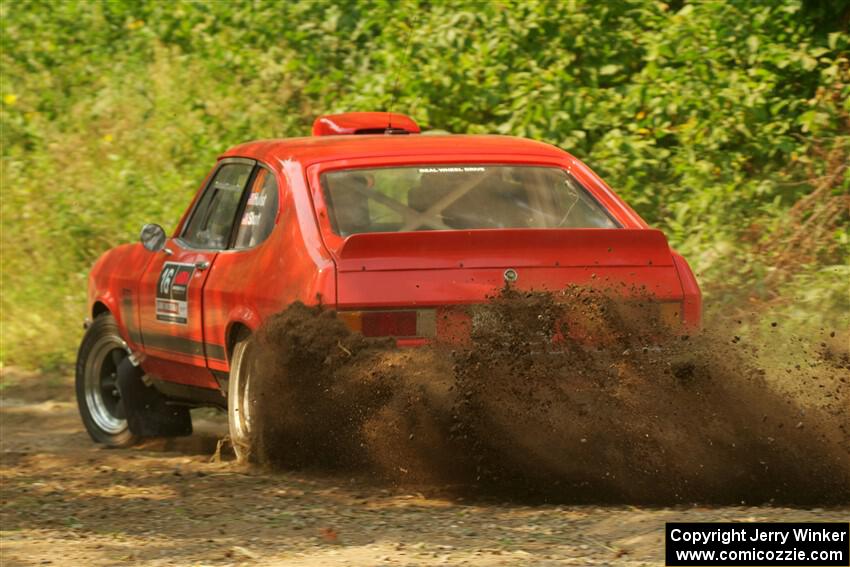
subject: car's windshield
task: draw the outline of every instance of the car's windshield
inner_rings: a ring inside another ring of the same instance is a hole
[[[342,236],[358,233],[501,228],[615,228],[619,226],[596,200],[566,171],[555,167],[488,165],[432,165],[343,170],[324,173],[321,180],[334,232]]]

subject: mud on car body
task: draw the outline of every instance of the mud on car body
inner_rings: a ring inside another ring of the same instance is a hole
[[[383,113],[348,113],[317,118],[311,137],[251,142],[232,148],[220,157],[170,237],[157,225],[145,225],[140,243],[117,246],[98,259],[89,276],[88,307],[92,321],[80,346],[77,368],[78,403],[85,424],[94,441],[116,446],[129,445],[141,436],[190,434],[189,406],[213,405],[228,409],[231,434],[238,451],[250,428],[249,404],[251,336],[266,318],[296,301],[333,307],[351,328],[368,336],[394,336],[400,345],[419,345],[470,329],[470,319],[457,321],[458,306],[479,304],[507,281],[521,289],[557,289],[567,285],[607,281],[647,290],[672,320],[686,329],[700,325],[701,292],[687,263],[588,167],[567,152],[540,142],[504,136],[421,135],[417,124],[406,116]]]

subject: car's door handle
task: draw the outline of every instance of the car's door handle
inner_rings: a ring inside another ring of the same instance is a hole
[[[195,268],[200,271],[203,271],[209,268],[211,262],[207,261],[200,261],[195,263]]]

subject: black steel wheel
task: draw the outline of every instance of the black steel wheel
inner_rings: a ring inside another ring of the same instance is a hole
[[[81,417],[86,430],[94,441],[112,447],[125,447],[135,444],[138,439],[129,429],[122,399],[117,384],[118,365],[129,356],[126,344],[120,336],[117,323],[111,314],[105,313],[97,317],[85,333],[78,352],[76,367],[76,396]]]

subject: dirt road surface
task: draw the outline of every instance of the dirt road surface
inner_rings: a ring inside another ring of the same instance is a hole
[[[6,369],[2,376],[2,473],[0,527],[0,564],[5,565],[435,565],[458,564],[481,565],[656,565],[663,564],[663,528],[666,521],[847,521],[850,508],[808,509],[753,507],[692,507],[658,508],[529,505],[442,497],[437,489],[424,493],[389,488],[366,478],[333,477],[308,473],[270,473],[243,467],[230,460],[213,461],[217,440],[226,432],[223,417],[205,409],[195,414],[196,433],[187,439],[152,441],[131,450],[107,450],[94,445],[83,430],[73,398],[70,379],[26,374]]]

